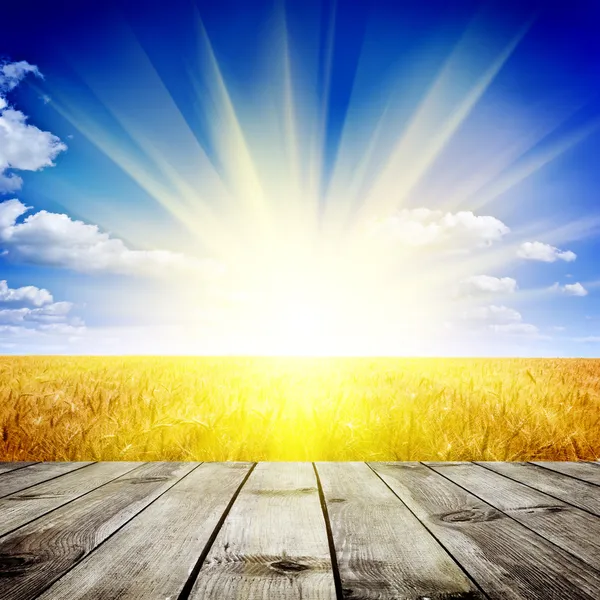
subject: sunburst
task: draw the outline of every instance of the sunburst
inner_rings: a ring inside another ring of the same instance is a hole
[[[484,97],[532,24],[528,22],[506,36],[490,37],[484,52],[475,50],[480,41],[479,20],[468,28],[395,140],[388,139],[402,87],[393,85],[366,133],[359,112],[351,102],[333,169],[327,173],[324,165],[329,82],[334,30],[328,31],[323,82],[319,82],[316,64],[293,64],[292,40],[282,11],[273,35],[274,45],[251,94],[233,91],[198,13],[193,16],[199,53],[188,69],[190,89],[194,91],[199,117],[207,123],[208,139],[200,141],[133,32],[121,23],[119,42],[123,50],[120,81],[102,80],[74,61],[73,67],[128,140],[128,144],[68,96],[52,89],[53,106],[153,198],[185,225],[198,242],[190,251],[220,261],[226,272],[216,281],[186,279],[175,286],[182,314],[189,314],[185,345],[235,353],[298,354],[390,354],[435,351],[450,333],[443,324],[470,304],[467,298],[460,307],[449,291],[462,278],[503,268],[514,260],[516,247],[524,238],[512,227],[515,240],[482,239],[466,247],[388,238],[372,226],[392,218],[400,210],[423,206],[452,215],[469,210],[485,218],[494,200],[590,134],[598,124],[593,122],[539,152],[534,146],[569,115],[559,115],[551,124],[535,122],[522,134],[506,142],[488,162],[459,181],[437,179],[432,189],[443,191],[444,197],[419,196],[424,183],[435,178],[436,167],[451,143]],[[571,239],[599,223],[587,221],[563,230],[538,229],[548,242]],[[212,287],[199,307],[197,288]]]

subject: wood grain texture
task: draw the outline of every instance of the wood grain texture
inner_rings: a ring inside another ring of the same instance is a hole
[[[543,462],[533,462],[532,464],[548,469],[600,486],[600,468],[594,464],[586,462],[561,462],[545,461]]]
[[[0,477],[0,498],[27,488],[37,484],[60,476],[92,464],[91,462],[51,462],[47,463],[36,463],[23,469],[13,470],[5,474]]]
[[[35,464],[34,462],[0,462],[0,474],[1,474],[26,467]]]
[[[77,498],[141,465],[139,462],[103,462],[88,465],[85,469],[78,469],[61,476],[12,494],[0,499],[0,537],[5,534]]]
[[[363,463],[318,463],[325,508],[331,527],[327,529],[313,468],[309,463],[260,463],[244,484],[251,465],[238,463],[69,463],[35,464],[0,473],[0,486],[7,481],[18,489],[0,500],[0,598],[52,600],[189,600],[333,599],[358,600],[462,600],[486,598],[493,600],[599,600],[600,588],[600,516],[592,514],[600,489],[593,481],[600,466],[590,464],[580,471],[580,463],[515,464],[491,463],[371,463],[378,476]],[[573,506],[584,501],[587,510]]]
[[[571,506],[543,493],[477,465],[470,463],[444,467],[442,463],[436,463],[432,468],[478,497],[563,549],[570,552],[598,570],[600,575],[600,519],[586,512]]]
[[[70,569],[90,552],[181,478],[196,467],[198,463],[147,463],[127,474],[54,511],[0,539],[0,599],[5,600],[28,600],[36,597]]]
[[[316,463],[330,521],[344,597],[365,600],[419,599],[426,598],[483,598],[474,585],[450,556],[420,522],[365,463]]]
[[[478,462],[482,466],[506,476],[572,505],[600,516],[600,490],[597,486],[530,463],[518,463]]]
[[[190,596],[193,600],[284,600],[335,600],[336,596],[329,545],[314,472],[311,463],[259,463],[241,491],[225,521],[200,571]]]
[[[251,467],[251,463],[204,463],[181,480],[74,568],[41,596],[39,600],[76,600],[81,599],[148,600],[178,597],[231,499]]]
[[[372,463],[373,469],[379,474],[471,576],[491,599],[498,600],[566,599],[573,600],[597,600],[600,596],[600,579],[597,573],[581,560],[560,549],[424,465],[417,463]]]

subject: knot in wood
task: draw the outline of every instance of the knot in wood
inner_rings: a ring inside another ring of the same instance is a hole
[[[432,595],[419,596],[416,600],[480,600],[483,598],[477,592],[471,591],[467,591],[463,592],[449,592],[435,593]]]
[[[7,498],[7,500],[12,501],[24,501],[40,499],[58,499],[64,497],[60,494],[52,494],[54,493],[42,494],[44,493],[37,494],[23,494]]]
[[[458,511],[447,513],[440,516],[440,520],[447,523],[458,523],[479,522],[490,521],[502,518],[502,515],[494,509],[490,508],[490,509],[471,507]]]
[[[290,572],[300,572],[309,569],[310,567],[306,565],[290,560],[282,560],[271,563],[271,567],[281,571]]]
[[[26,554],[4,555],[0,554],[0,577],[16,577],[22,575],[27,571],[28,567],[36,562],[36,557],[32,554]]]
[[[435,593],[432,595],[428,595],[420,596],[415,600],[481,600],[482,597],[477,592],[471,591],[466,591],[464,592],[447,592]]]
[[[539,505],[541,506],[525,507],[512,509],[512,510],[508,512],[524,512],[528,514],[534,514],[539,513],[543,514],[561,512],[567,509],[567,506],[557,505]]]

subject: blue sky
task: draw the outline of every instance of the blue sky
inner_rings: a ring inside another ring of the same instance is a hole
[[[598,356],[600,345],[599,205],[600,97],[600,7],[594,2],[318,2],[141,2],[122,0],[95,4],[65,1],[60,10],[45,1],[29,1],[3,8],[0,65],[0,353],[302,354]]]

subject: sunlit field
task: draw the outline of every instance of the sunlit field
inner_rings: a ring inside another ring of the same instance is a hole
[[[0,460],[368,460],[574,460],[600,458],[600,361],[577,359],[447,359],[100,357],[4,357],[0,359]]]

